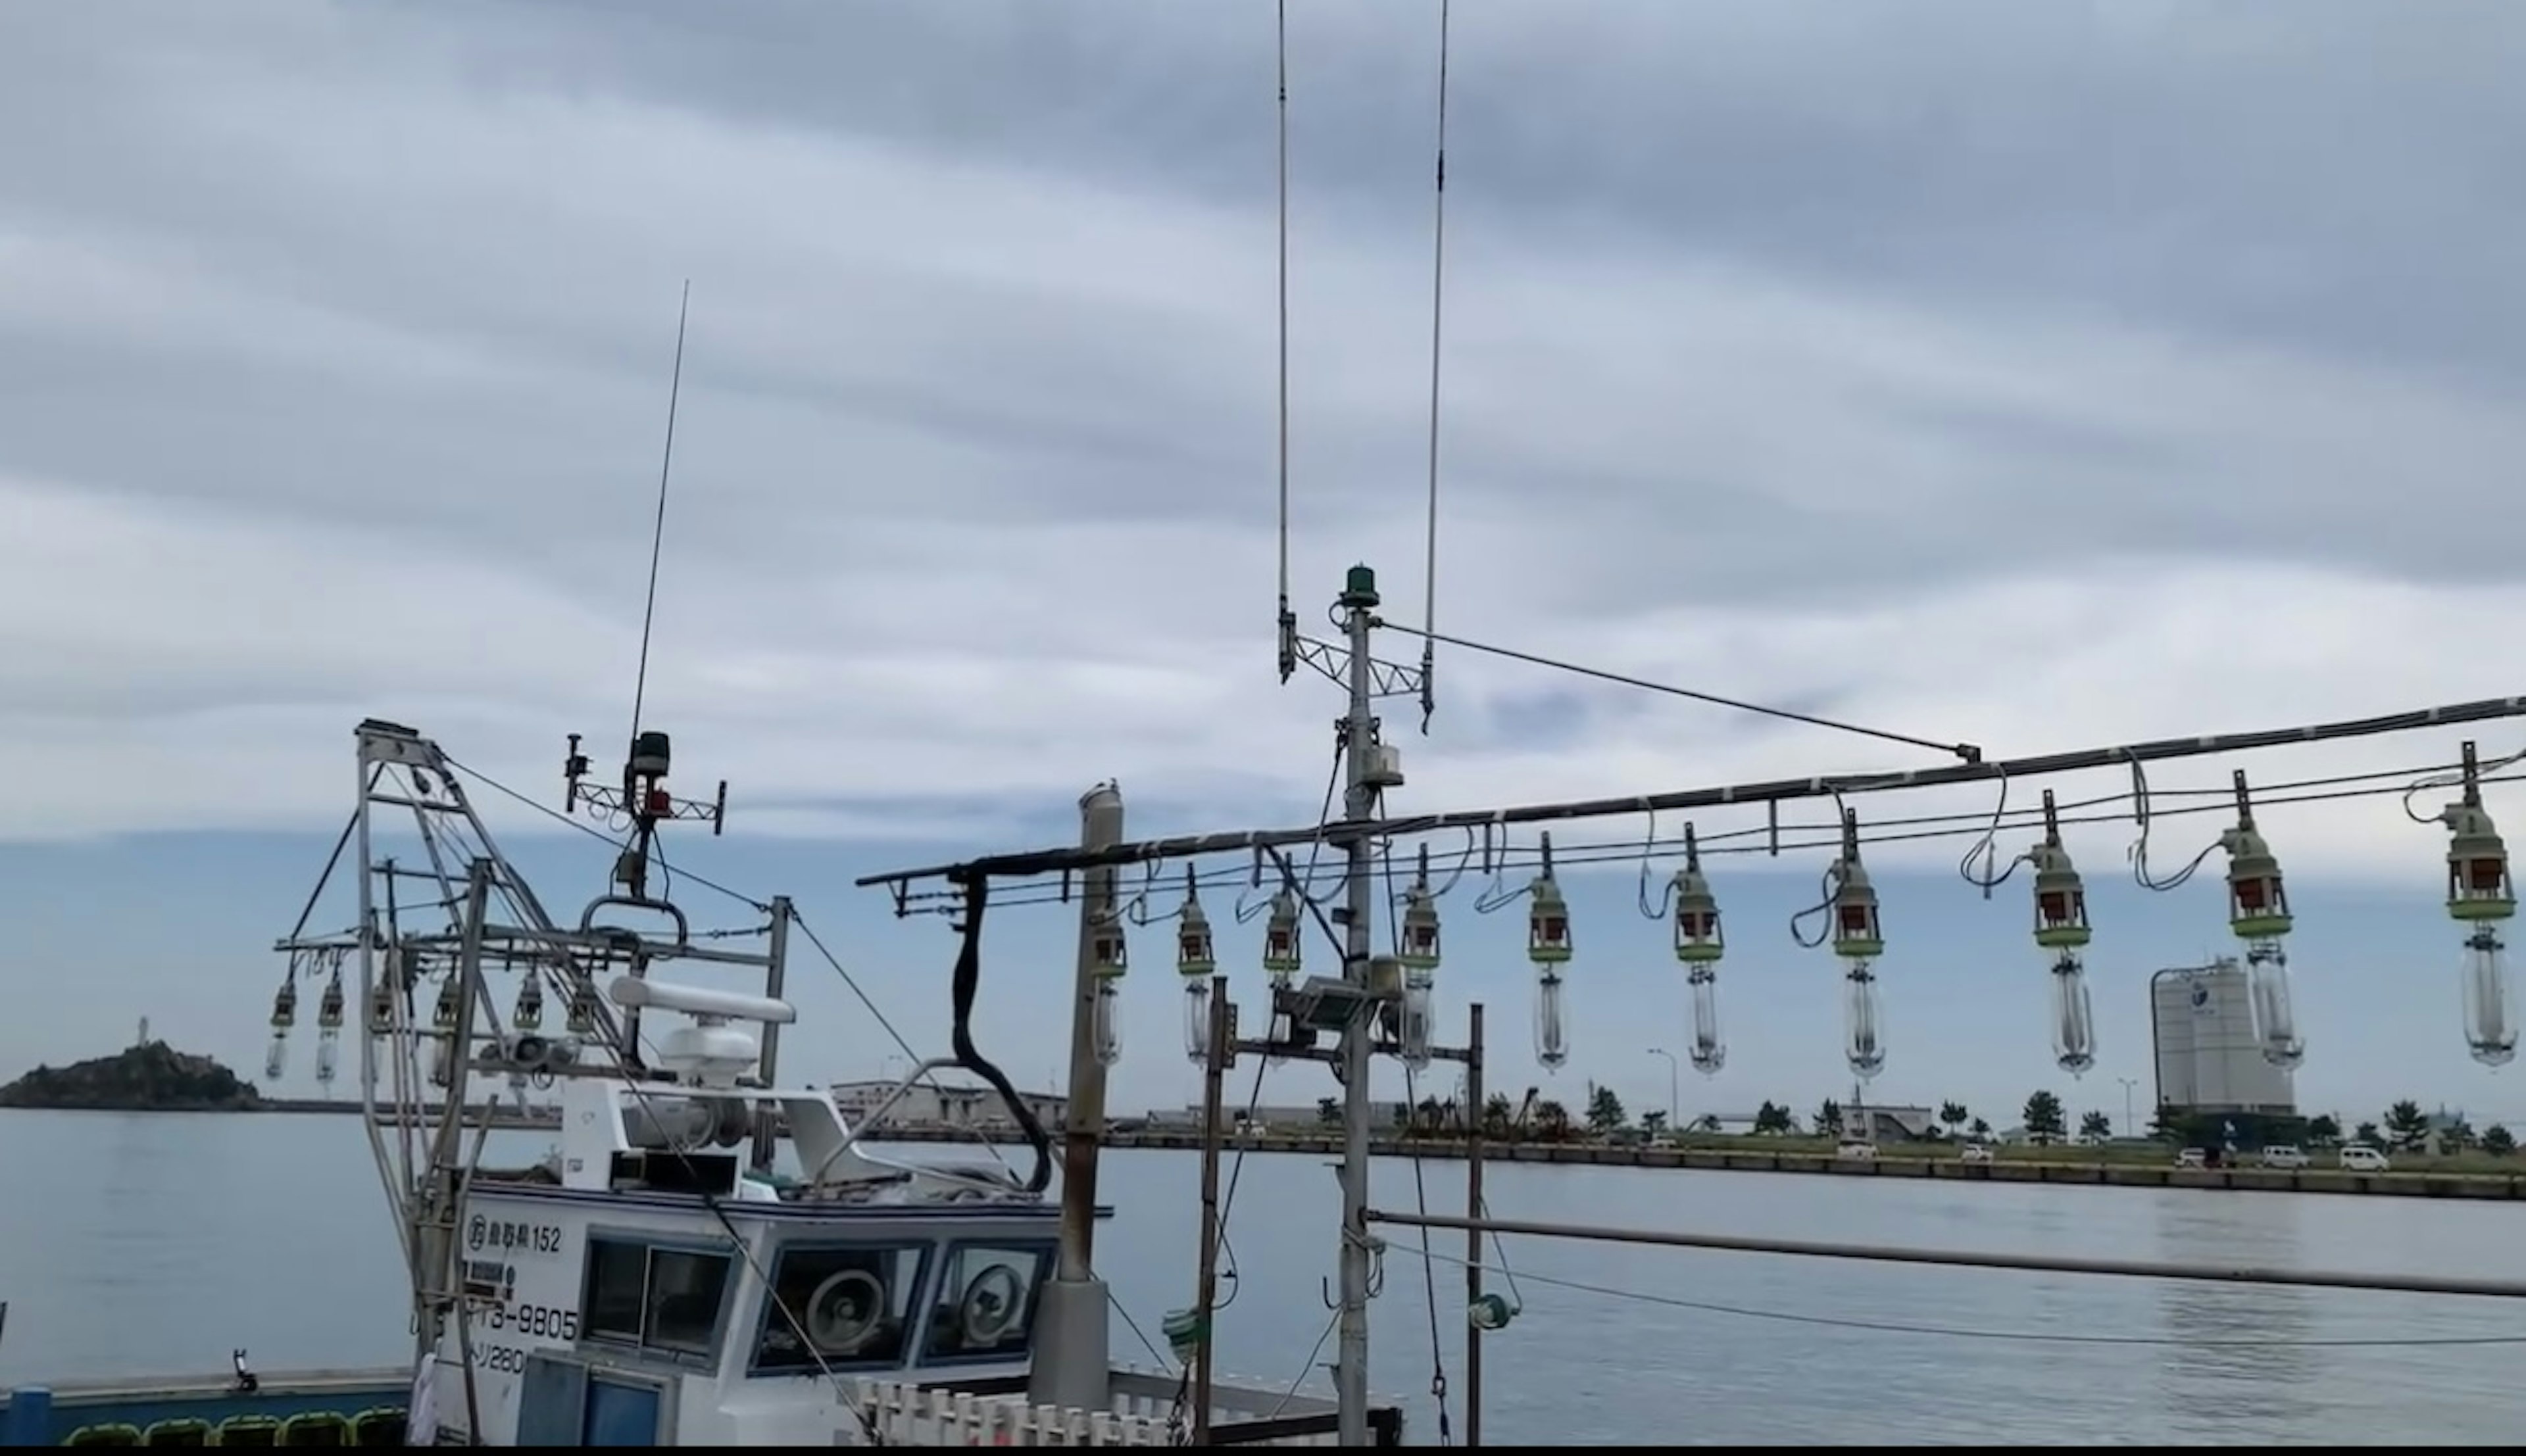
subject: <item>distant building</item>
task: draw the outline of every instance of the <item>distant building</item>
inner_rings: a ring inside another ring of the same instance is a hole
[[[1932,1136],[1938,1125],[1934,1108],[1913,1106],[1880,1106],[1853,1103],[1841,1106],[1841,1137],[1846,1141],[1894,1142],[1923,1140]]]
[[[2223,958],[2205,967],[2160,970],[2149,979],[2157,1105],[2197,1113],[2295,1114],[2296,1108],[2293,1073],[2265,1061],[2256,1032],[2247,971],[2233,959]]]
[[[1249,1110],[1241,1105],[1223,1104],[1222,1125],[1232,1128],[1240,1118],[1260,1129],[1287,1131],[1303,1131],[1333,1127],[1325,1121],[1319,1104],[1267,1106],[1258,1104]],[[1151,1109],[1143,1120],[1151,1129],[1198,1131],[1202,1122],[1202,1107],[1193,1105],[1178,1109]],[[1372,1099],[1368,1114],[1372,1131],[1391,1130],[1403,1122],[1402,1104],[1389,1100]]]
[[[926,1130],[968,1130],[980,1132],[1011,1132],[1017,1130],[1016,1121],[997,1093],[987,1088],[947,1081],[942,1085],[925,1081],[904,1091],[885,1115],[885,1125]],[[865,1080],[834,1084],[828,1089],[837,1108],[856,1125],[875,1114],[901,1085],[893,1080]],[[1060,1128],[1066,1113],[1066,1096],[1050,1093],[1020,1092],[1020,1098],[1048,1131]]]

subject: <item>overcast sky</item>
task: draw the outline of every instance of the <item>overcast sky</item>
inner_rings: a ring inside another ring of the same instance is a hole
[[[1324,782],[1331,689],[1275,680],[1274,8],[1266,2],[114,4],[0,8],[0,828],[25,934],[0,954],[0,982],[79,989],[0,1029],[0,1069],[75,1054],[148,1008],[249,1062],[269,986],[256,948],[290,916],[345,804],[350,725],[373,713],[422,725],[466,761],[549,797],[566,730],[610,758],[629,712],[680,286],[693,293],[648,704],[695,790],[733,779],[728,861],[854,928],[854,955],[938,1023],[944,933],[892,930],[844,874],[1067,835],[1076,793],[1119,775],[1146,831],[1309,820]],[[1438,625],[1473,637],[2012,754],[2355,715],[2517,692],[2526,312],[2518,288],[2526,10],[2494,1],[2417,6],[1462,0],[1454,9]],[[1437,5],[1290,4],[1292,595],[1311,628],[1353,560],[1378,566],[1399,620],[1422,608]],[[1450,807],[1934,763],[1935,757],[1445,652],[1431,737],[1405,732],[1410,807]],[[2344,909],[2300,959],[2387,971],[2315,992],[2309,1076],[2355,1102],[2400,1087],[2497,1101],[2455,1043],[2451,931],[2435,908],[2444,839],[2385,799],[2270,816],[2285,865]],[[1985,906],[1940,845],[1887,857],[1990,941],[1910,942],[1945,998],[1907,1011],[1928,1058],[1988,985],[2034,990],[2015,885]],[[2458,733],[2163,770],[2177,788],[2444,763]],[[1816,1054],[1786,1072],[1742,1051],[1715,1102],[1828,1089],[1840,1058],[1823,979],[1811,1017],[1768,1033]],[[2208,881],[2127,909],[2174,956],[2224,938]],[[1644,998],[1681,1006],[1647,926],[1637,979],[1590,1012],[1620,1042]],[[1188,1090],[1157,985],[1138,1040],[1166,1052],[1132,1089],[1157,1101]],[[2015,1099],[2045,1066],[2038,1011],[2005,1001],[2033,1049],[1972,1095]],[[2128,822],[2073,834],[2094,877],[2122,876]],[[1050,974],[1005,992],[1013,1035],[1061,1002]],[[1794,955],[1766,908],[1740,944]],[[2488,726],[2485,752],[2514,752],[2526,727]],[[1986,790],[1868,815],[1989,804]],[[1525,1011],[1506,951],[1494,1001]]]

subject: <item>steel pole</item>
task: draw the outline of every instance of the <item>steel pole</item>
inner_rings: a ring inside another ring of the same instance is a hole
[[[1344,1086],[1341,1235],[1339,1253],[1339,1292],[1336,1377],[1339,1443],[1347,1446],[1367,1445],[1370,1249],[1366,1219],[1370,1147],[1371,1019],[1355,1015],[1345,1026],[1340,1038],[1340,1071]],[[1372,573],[1365,567],[1352,568],[1341,598],[1348,650],[1349,710],[1341,729],[1346,782],[1345,821],[1357,825],[1375,818],[1379,798],[1366,771],[1377,728],[1373,708],[1372,613],[1379,601]],[[1346,844],[1343,979],[1365,991],[1371,987],[1373,864],[1370,839],[1354,835]]]

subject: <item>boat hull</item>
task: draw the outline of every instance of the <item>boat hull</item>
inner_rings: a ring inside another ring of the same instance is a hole
[[[403,1445],[410,1384],[409,1372],[392,1369],[287,1372],[258,1376],[250,1391],[231,1374],[28,1384],[0,1393],[0,1446],[116,1445]]]

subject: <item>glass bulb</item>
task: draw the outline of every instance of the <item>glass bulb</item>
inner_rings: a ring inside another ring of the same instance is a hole
[[[1405,1065],[1416,1072],[1427,1068],[1432,1061],[1433,975],[1427,970],[1406,971],[1400,1005],[1397,1036],[1400,1058]]]
[[[1883,1068],[1885,1059],[1880,999],[1872,960],[1861,958],[1846,959],[1845,1013],[1845,1056],[1852,1074],[1863,1079],[1873,1079]]]
[[[1211,1031],[1211,999],[1209,979],[1205,977],[1185,978],[1185,1027],[1186,1046],[1189,1060],[1197,1066],[1207,1066]]]
[[[2058,1067],[2076,1077],[2093,1068],[2096,1059],[2091,1002],[2082,960],[2075,952],[2064,952],[2051,966],[2051,1001],[2053,1048]]]
[[[1100,1066],[1111,1068],[1119,1063],[1123,1048],[1120,1015],[1120,978],[1100,977],[1096,982],[1091,1010],[1091,1038],[1093,1055]]]
[[[2248,949],[2249,991],[2257,1036],[2266,1063],[2285,1070],[2297,1068],[2303,1060],[2304,1045],[2296,1029],[2286,956],[2277,939],[2267,938],[2250,942]]]
[[[334,1079],[337,1068],[339,1032],[331,1029],[327,1029],[320,1033],[317,1052],[316,1078],[320,1084],[330,1084]]]
[[[2514,1058],[2518,1033],[2510,1009],[2510,987],[2503,945],[2493,929],[2484,925],[2466,941],[2462,973],[2466,1038],[2473,1059],[2489,1067],[2504,1066]]]
[[[1692,971],[1690,976],[1692,1017],[1692,1064],[1702,1074],[1715,1074],[1724,1066],[1726,1051],[1720,1029],[1715,981],[1715,971],[1703,966]]]
[[[286,1034],[277,1030],[270,1039],[265,1069],[268,1079],[278,1079],[282,1077],[286,1061]]]
[[[1539,976],[1535,1019],[1535,1030],[1538,1060],[1545,1070],[1557,1070],[1566,1062],[1567,1050],[1563,1004],[1563,978],[1557,973],[1546,971]]]

